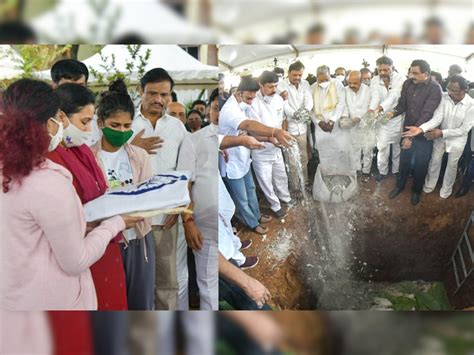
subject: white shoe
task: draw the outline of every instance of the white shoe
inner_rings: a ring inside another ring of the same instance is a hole
[[[429,188],[425,186],[423,188],[423,192],[428,193],[426,194],[433,192],[434,190],[434,188]]]
[[[442,199],[446,199],[450,197],[452,193],[452,188],[451,191],[447,192],[442,189],[440,191],[440,196]]]

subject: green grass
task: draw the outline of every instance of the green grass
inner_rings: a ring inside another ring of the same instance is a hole
[[[442,310],[451,310],[451,309],[444,285],[440,282],[433,283],[431,287],[427,290],[422,289],[412,282],[401,282],[401,283],[393,285],[393,288],[397,289],[403,296],[393,294],[389,291],[378,293],[378,296],[388,299],[393,305],[393,309],[400,311],[414,310],[419,311]],[[412,295],[415,297],[408,297],[408,295]]]

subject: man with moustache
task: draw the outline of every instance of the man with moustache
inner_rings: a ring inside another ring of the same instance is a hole
[[[378,73],[371,81],[371,99],[369,107],[371,111],[377,114],[381,112],[387,112],[393,109],[397,104],[400,97],[402,87],[406,77],[394,71],[393,66],[393,62],[391,58],[385,56],[378,58],[376,62]],[[378,151],[377,158],[377,165],[379,173],[375,179],[379,182],[386,178],[388,173],[389,168],[390,148],[392,148],[392,173],[397,174],[399,170],[400,150],[400,144],[403,116],[397,115],[388,122],[379,124],[376,131],[376,143]]]
[[[308,163],[308,143],[307,135],[309,122],[302,122],[295,113],[299,110],[304,109],[310,112],[313,107],[313,101],[309,84],[306,80],[302,79],[305,67],[300,61],[296,61],[289,66],[288,73],[288,78],[280,81],[278,87],[278,91],[287,93],[287,99],[284,100],[284,111],[286,116],[287,126],[287,131],[295,138],[298,145],[303,173],[305,187],[308,183],[308,171],[307,167]],[[301,186],[297,183],[299,178],[297,175],[296,162],[288,156],[285,156],[289,166],[290,184],[293,190]]]
[[[252,150],[251,154],[253,162],[253,166],[257,180],[273,212],[277,218],[284,218],[287,214],[286,210],[282,208],[281,203],[288,205],[291,201],[288,185],[288,179],[285,168],[282,152],[280,148],[271,143],[264,143],[266,148],[259,150]],[[284,121],[284,101],[280,95],[276,95],[279,80],[278,75],[274,72],[264,71],[259,78],[259,83],[260,89],[256,95],[256,100],[252,103],[256,116],[252,117],[263,124],[270,127],[281,129]]]
[[[467,95],[468,85],[467,80],[460,76],[455,75],[450,77],[447,87],[448,92],[444,93],[440,104],[436,110],[431,120],[418,127],[410,127],[407,132],[406,136],[414,137],[423,133],[426,138],[433,141],[433,151],[429,166],[428,172],[423,189],[424,193],[430,193],[434,191],[440,174],[443,156],[446,152],[448,156],[447,164],[442,186],[440,190],[440,197],[446,199],[451,195],[456,178],[459,160],[463,153],[468,138],[468,134],[474,125],[474,100]]]
[[[397,180],[396,187],[390,192],[389,197],[392,199],[399,195],[403,190],[405,186],[411,170],[412,162],[414,160],[414,180],[412,190],[411,204],[415,206],[420,202],[421,195],[433,149],[433,141],[422,135],[411,137],[411,128],[421,126],[430,120],[441,101],[442,95],[441,87],[431,79],[431,73],[429,64],[423,60],[414,60],[411,64],[409,78],[404,82],[399,102],[393,110],[387,113],[387,117],[395,117],[401,114],[405,113],[405,119],[404,124],[406,131],[402,135],[403,139],[401,144],[402,150],[400,157],[400,174]]]
[[[141,103],[131,127],[135,133],[132,143],[145,149],[151,154],[151,161],[154,174],[176,170],[179,152],[182,142],[188,134],[182,123],[179,119],[166,114],[167,107],[171,100],[171,92],[175,83],[168,73],[163,68],[155,68],[145,73],[140,82]],[[178,271],[186,277],[179,277],[182,281],[178,283],[177,267],[178,231],[180,235],[179,240],[185,244],[184,230],[178,227],[178,215],[173,215],[160,216],[152,217],[152,225],[155,242],[156,262],[155,309],[164,310],[173,310],[186,308],[187,298],[187,284],[186,248],[179,248],[182,252],[178,257],[178,264],[184,266]],[[155,153],[153,148],[153,143],[158,143],[158,149]],[[178,305],[178,290],[180,296]]]

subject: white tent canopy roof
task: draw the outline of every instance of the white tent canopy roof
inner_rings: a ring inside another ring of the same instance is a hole
[[[368,54],[374,54],[380,56],[384,54],[389,56],[393,53],[401,51],[410,51],[413,53],[419,52],[419,57],[430,54],[436,54],[453,57],[454,60],[466,61],[467,57],[474,53],[474,45],[393,45],[389,46],[373,45],[351,46],[338,45],[330,46],[302,45],[223,45],[219,47],[219,63],[230,70],[234,70],[238,71],[243,69],[247,66],[251,66],[257,63],[271,60],[274,58],[294,58],[311,55],[316,55],[326,53],[332,53],[343,59],[343,53],[358,51],[362,51]]]
[[[139,53],[143,56],[148,48],[152,51],[146,67],[145,71],[158,67],[164,68],[176,82],[181,82],[205,80],[217,80],[219,69],[215,66],[205,65],[187,53],[177,45],[141,45]],[[85,60],[83,62],[89,69],[93,68],[100,73],[107,74],[101,55],[108,59],[107,64],[111,64],[113,54],[115,58],[115,68],[121,72],[127,73],[127,63],[131,61],[131,57],[126,45],[106,45],[100,52]],[[130,79],[133,83],[139,80],[137,70],[138,63],[136,63]],[[39,76],[44,79],[50,79],[50,70],[39,72]],[[96,79],[91,75],[89,82],[93,83]]]
[[[100,13],[92,8],[90,0],[60,0],[57,6],[52,10],[38,17],[32,21],[32,25],[40,35],[43,43],[51,43],[64,42],[76,43],[80,41],[92,43],[109,43],[122,35],[131,33],[142,36],[146,42],[170,44],[179,43],[213,43],[216,39],[216,34],[209,30],[190,23],[156,0],[109,0],[106,4],[104,11]]]

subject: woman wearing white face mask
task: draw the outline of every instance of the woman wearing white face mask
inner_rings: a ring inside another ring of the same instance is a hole
[[[95,97],[89,89],[77,84],[63,84],[54,91],[59,98],[60,108],[59,117],[64,126],[63,139],[56,149],[48,154],[48,158],[69,170],[73,178],[73,184],[79,197],[84,204],[103,195],[107,189],[107,183],[103,172],[98,164],[92,151],[85,143],[91,133],[91,124],[94,113]],[[119,243],[123,238],[122,233],[118,233],[116,238],[108,245],[104,256],[95,263],[91,268],[98,299],[98,310],[127,310],[127,304],[125,274],[123,266]],[[88,229],[93,228],[96,224],[88,224]]]
[[[0,196],[0,215],[1,265],[0,302],[2,310],[33,310],[72,309],[97,310],[97,297],[89,267],[102,256],[110,240],[122,230],[137,223],[136,218],[118,216],[105,220],[86,236],[86,224],[81,204],[72,185],[72,178],[69,171],[48,159],[47,152],[60,142],[61,132],[58,95],[45,83],[36,80],[22,79],[12,84],[5,92],[2,103],[0,125],[0,163],[2,167],[0,179],[3,190]]]

